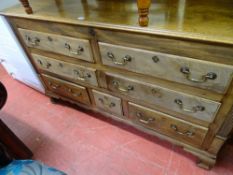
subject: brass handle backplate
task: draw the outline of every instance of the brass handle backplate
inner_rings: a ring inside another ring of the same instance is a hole
[[[76,93],[78,92],[72,92],[74,91],[70,88],[68,88],[67,91],[68,93],[75,97],[79,97],[83,94],[80,92]]]
[[[116,104],[112,102],[108,102],[102,98],[98,98],[98,99],[104,107],[108,108],[112,108],[116,106]]]
[[[126,86],[128,87],[124,87],[120,86],[119,82],[117,81],[113,81],[112,83],[114,87],[118,89],[118,90],[122,92],[127,92],[135,90],[133,89],[135,88],[131,85]]]
[[[52,64],[48,62],[47,61],[46,68],[49,69],[52,65]]]
[[[49,86],[53,89],[56,90],[60,88],[60,85],[49,82]]]
[[[179,107],[182,111],[191,113],[195,113],[199,111],[204,111],[205,109],[205,107],[200,105],[195,106],[190,109],[186,108],[185,107],[183,104],[182,100],[178,99],[175,99],[174,101]]]
[[[210,72],[204,75],[203,75],[198,79],[192,77],[192,73],[191,73],[189,68],[187,67],[181,67],[180,72],[182,72],[186,77],[186,79],[192,82],[199,83],[203,83],[207,81],[208,80],[215,80],[217,78],[217,74],[213,72]]]
[[[42,61],[38,59],[37,62],[42,66],[43,66],[43,62]]]
[[[81,81],[86,81],[87,78],[91,78],[91,74],[87,73],[83,72],[85,71],[74,70],[74,73],[78,76],[76,78]]]
[[[80,55],[84,52],[84,48],[80,46],[77,46],[79,47],[75,50],[73,50],[70,44],[66,43],[65,44],[65,48],[69,50],[70,53],[76,55]]]
[[[40,42],[40,39],[36,37],[35,37],[33,40],[30,36],[26,35],[26,40],[28,44],[34,46],[38,46]]]
[[[155,120],[155,118],[151,118],[151,117],[144,119],[146,117],[142,117],[144,116],[139,112],[137,112],[136,115],[138,119],[138,121],[144,124],[148,124],[154,122]]]
[[[124,57],[120,59],[122,60],[119,61],[117,60],[112,52],[108,52],[107,54],[108,58],[112,60],[115,65],[125,65],[129,62],[131,62],[132,58],[131,56],[127,55]]]
[[[190,137],[194,136],[196,134],[193,132],[188,130],[188,131],[183,132],[179,131],[178,127],[176,125],[172,124],[170,126],[177,134]]]

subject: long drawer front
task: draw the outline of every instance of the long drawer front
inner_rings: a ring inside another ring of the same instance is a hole
[[[107,81],[108,89],[113,92],[121,93],[130,97],[141,100],[148,103],[157,105],[158,106],[184,114],[188,117],[191,117],[208,122],[212,122],[213,121],[218,110],[220,106],[220,103],[195,96],[190,95],[180,92],[169,89],[156,85],[138,81],[133,79],[125,78],[116,74],[106,73],[106,77]]]
[[[200,146],[202,143],[208,130],[207,128],[201,127],[175,118],[160,112],[131,103],[129,103],[129,115],[132,121],[138,125],[154,130],[163,134],[169,136],[185,143],[192,144],[190,145]]]
[[[94,69],[81,66],[57,60],[43,56],[34,54],[32,54],[34,60],[38,69],[39,69],[52,73],[65,77],[69,78],[78,82],[86,83],[94,86],[98,86],[96,75],[96,70]]]
[[[190,58],[172,55],[163,53],[155,52],[132,48],[120,46],[104,43],[99,43],[99,45],[103,64],[131,71],[148,75],[181,83],[185,84],[215,91],[221,93],[225,92],[232,79],[233,73],[233,67],[225,65],[218,64],[205,61],[197,60]]]
[[[64,97],[68,97],[68,98],[79,102],[84,104],[89,105],[91,104],[86,88],[72,83],[55,78],[47,75],[41,75],[42,78],[47,88],[51,91]]]
[[[90,62],[94,62],[90,44],[88,40],[84,39],[79,39],[65,36],[46,33],[22,29],[18,29],[26,45],[29,47],[35,48],[60,54],[72,57]]]

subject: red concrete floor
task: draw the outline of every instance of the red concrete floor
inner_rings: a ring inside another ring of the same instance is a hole
[[[143,133],[133,128],[106,118],[100,115],[81,111],[63,104],[51,104],[49,98],[11,78],[0,67],[0,79],[5,85],[9,94],[8,100],[0,115],[3,120],[31,149],[34,154],[34,158],[59,169],[64,171],[70,175],[218,175],[233,175],[233,143],[226,144],[220,153],[217,164],[211,171],[204,170],[197,167],[195,163],[196,158],[190,154],[185,152],[180,148],[157,138]]]

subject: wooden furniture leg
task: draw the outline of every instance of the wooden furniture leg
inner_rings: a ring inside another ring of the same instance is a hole
[[[53,104],[57,104],[59,99],[51,97],[50,100],[51,103]]]
[[[4,123],[0,120],[0,141],[7,149],[12,156],[17,159],[29,159],[31,158],[33,154],[32,153],[25,145]]]
[[[197,166],[201,167],[199,168],[205,168],[203,169],[209,170],[215,165],[216,161],[216,159],[213,159],[209,161],[210,160],[206,160],[199,158],[197,162]]]
[[[151,4],[151,0],[137,0],[137,3],[139,15],[139,25],[142,26],[148,26],[149,18],[148,19],[149,9]]]
[[[33,12],[28,0],[19,0],[25,9],[25,12],[28,14],[32,14]]]

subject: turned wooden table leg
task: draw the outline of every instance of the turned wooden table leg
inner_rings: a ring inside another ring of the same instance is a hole
[[[33,12],[28,0],[19,0],[25,9],[26,13],[28,14],[32,14]]]
[[[142,26],[148,26],[149,18],[148,19],[149,9],[151,4],[151,0],[137,0],[138,9],[139,15],[139,25]]]

